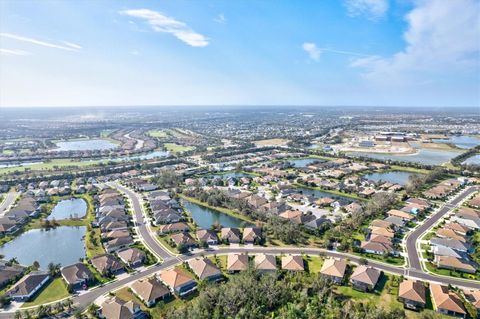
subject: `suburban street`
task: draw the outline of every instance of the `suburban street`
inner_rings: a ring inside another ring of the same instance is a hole
[[[4,216],[3,215],[8,208],[13,204],[18,195],[18,193],[13,191],[9,191],[11,192],[6,193],[4,200],[0,203],[0,216]]]
[[[417,272],[422,271],[421,260],[420,262],[421,254],[417,249],[417,243],[420,238],[428,231],[442,218],[453,209],[455,209],[457,205],[470,196],[475,192],[478,191],[478,187],[470,187],[459,195],[455,196],[452,200],[444,205],[438,212],[431,216],[427,219],[418,227],[411,233],[410,233],[406,239],[406,248],[408,256],[408,260],[411,270]]]
[[[112,183],[108,185],[116,188],[126,194],[130,200],[133,206],[133,212],[135,216],[135,225],[137,229],[138,234],[145,243],[148,248],[158,257],[165,260],[172,257],[172,254],[166,249],[161,246],[154,237],[154,233],[153,235],[148,227],[148,222],[145,217],[141,202],[140,201],[140,195],[129,189],[117,183]]]
[[[152,252],[163,259],[164,261],[138,272],[133,273],[126,277],[81,293],[72,298],[74,305],[83,309],[103,295],[121,288],[141,278],[150,276],[158,272],[178,265],[193,258],[216,255],[224,255],[234,253],[247,253],[252,254],[261,253],[277,255],[288,254],[302,254],[314,256],[324,256],[347,259],[353,263],[358,264],[366,258],[360,256],[318,248],[282,247],[243,246],[237,247],[213,247],[206,249],[197,249],[193,252],[177,256],[173,255],[160,244],[149,230],[145,221],[144,211],[139,199],[140,195],[129,189],[116,183],[110,183],[109,185],[118,189],[126,194],[132,202],[138,234]],[[422,270],[415,245],[416,241],[442,217],[464,199],[477,191],[477,187],[471,187],[452,200],[411,233],[407,240],[408,248],[408,255],[416,266],[409,269],[369,259],[367,264],[384,272],[419,280],[471,289],[480,289],[480,282],[459,279],[451,277],[439,276],[427,273]],[[0,314],[0,319],[12,317],[8,309]]]

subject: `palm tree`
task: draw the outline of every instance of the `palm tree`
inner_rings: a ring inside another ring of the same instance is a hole
[[[19,264],[18,259],[16,257],[14,257],[12,258],[7,262],[11,265],[16,264]]]
[[[60,272],[61,264],[55,264],[52,262],[48,264],[48,271],[51,276],[54,277]]]

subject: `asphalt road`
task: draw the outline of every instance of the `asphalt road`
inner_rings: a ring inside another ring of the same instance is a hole
[[[4,200],[0,203],[0,216],[3,216],[5,212],[5,210],[13,204],[18,195],[18,193],[16,192],[8,192],[5,196]]]
[[[147,226],[148,221],[145,219],[142,206],[140,202],[139,195],[133,191],[116,183],[112,183],[111,186],[115,187],[126,194],[132,202],[133,208],[133,212],[135,215],[135,217],[138,235],[141,237],[151,251],[152,251],[158,256],[165,260],[172,258],[172,254],[168,250],[164,248],[155,240],[153,236],[150,232]]]
[[[150,267],[140,272],[133,273],[126,277],[116,281],[94,288],[79,295],[73,296],[74,305],[82,309],[86,308],[98,298],[110,292],[129,284],[138,279],[150,276],[155,273],[172,267],[190,259],[198,257],[234,253],[242,253],[247,252],[251,254],[258,253],[263,253],[279,255],[282,254],[295,254],[318,255],[341,258],[346,258],[350,261],[358,264],[363,257],[319,248],[273,247],[250,246],[236,247],[224,247],[212,248],[178,256],[173,256],[154,239],[145,224],[142,207],[137,194],[129,189],[117,184],[113,185],[126,194],[132,201],[135,217],[137,221],[139,234],[147,244],[155,253],[163,258],[163,262]],[[384,272],[407,277],[424,281],[473,289],[480,289],[480,282],[471,281],[430,274],[423,272],[420,265],[416,268],[406,269],[400,266],[396,266],[371,260],[368,260],[368,265]],[[434,215],[412,233],[406,241],[414,244],[408,249],[409,259],[411,254],[419,262],[415,244],[416,240],[437,221],[457,204],[477,190],[472,188],[453,200]],[[0,319],[12,318],[12,313],[4,312],[0,312]]]
[[[444,205],[439,211],[432,216],[427,219],[424,223],[417,228],[407,237],[406,242],[406,246],[408,257],[408,259],[411,270],[416,272],[422,270],[419,253],[416,246],[417,241],[422,237],[424,233],[428,231],[437,222],[450,211],[455,208],[457,204],[458,204],[466,198],[473,194],[474,192],[478,191],[478,187],[471,187],[449,202]]]

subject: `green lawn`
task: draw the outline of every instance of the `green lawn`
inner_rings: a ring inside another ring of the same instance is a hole
[[[56,278],[49,283],[32,301],[24,303],[22,306],[22,308],[33,306],[36,306],[55,301],[68,297],[69,295],[66,285],[62,278],[58,277],[60,278]]]
[[[324,260],[322,257],[314,256],[306,256],[305,258],[307,263],[308,269],[310,273],[319,273],[323,264]]]
[[[149,132],[148,130],[148,135],[152,136],[150,137],[160,138],[164,138],[168,136],[168,134],[163,130],[150,130]]]
[[[165,143],[164,145],[167,150],[176,153],[180,153],[188,151],[195,149],[195,147],[191,146],[185,146],[174,143]]]

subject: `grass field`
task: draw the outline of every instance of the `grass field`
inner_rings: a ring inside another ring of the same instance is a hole
[[[165,143],[164,145],[167,150],[172,152],[175,153],[180,153],[192,150],[196,148],[192,146],[185,146],[174,143]]]
[[[307,263],[308,269],[310,273],[319,273],[322,267],[324,260],[322,257],[312,256],[306,256],[305,258]]]
[[[163,130],[150,130],[149,132],[148,130],[148,135],[155,138],[164,138],[168,136],[167,132]]]
[[[276,139],[272,139],[253,141],[253,143],[257,146],[286,146],[290,140],[277,138]]]
[[[69,295],[67,288],[65,283],[61,277],[56,278],[49,283],[32,301],[24,303],[22,306],[22,308],[41,305],[46,303],[56,301],[68,297]]]

